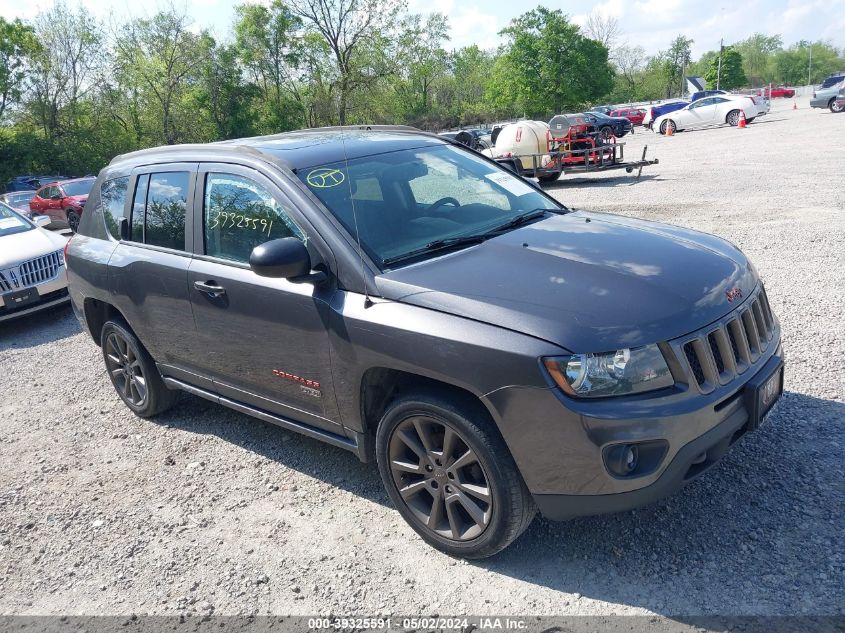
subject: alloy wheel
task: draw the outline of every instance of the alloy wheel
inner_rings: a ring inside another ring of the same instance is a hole
[[[732,126],[737,126],[740,120],[740,116],[738,112],[732,111],[728,116],[728,124]]]
[[[481,535],[491,521],[494,501],[488,477],[477,455],[456,430],[441,420],[425,415],[415,415],[400,422],[392,432],[388,450],[389,464],[393,482],[404,503],[418,523],[439,536],[456,541],[469,541]]]
[[[142,407],[146,400],[148,391],[147,384],[140,361],[135,351],[128,341],[116,332],[112,332],[106,339],[106,363],[112,381],[119,394],[128,403],[136,407]]]

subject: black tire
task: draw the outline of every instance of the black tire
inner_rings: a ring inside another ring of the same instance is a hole
[[[740,118],[740,110],[731,110],[726,116],[725,122],[729,125],[734,127],[738,126]]]
[[[750,124],[756,117],[751,117],[746,119],[746,123]]]
[[[116,321],[107,321],[101,331],[101,349],[109,377],[118,394],[126,405],[139,416],[146,418],[155,416],[170,408],[178,401],[180,393],[166,387],[156,366],[149,354],[125,323]]]
[[[831,113],[840,113],[845,111],[845,106],[837,106],[835,98],[830,101],[828,106]]]
[[[422,391],[402,396],[389,405],[379,424],[376,435],[376,456],[382,481],[397,510],[409,524],[428,544],[448,555],[471,559],[480,559],[494,555],[512,543],[530,524],[536,512],[536,506],[521,477],[507,447],[486,411],[479,405],[433,391]]]
[[[662,122],[659,129],[660,133],[661,134],[665,135],[668,127],[671,125],[673,133],[677,131],[676,124],[671,119],[667,119]]]
[[[66,214],[68,225],[71,230],[74,234],[77,232],[80,220],[80,217],[76,211],[72,209],[68,209]]]
[[[558,180],[561,176],[563,172],[558,172],[553,174],[539,175],[538,178],[539,182],[544,183],[552,183]]]

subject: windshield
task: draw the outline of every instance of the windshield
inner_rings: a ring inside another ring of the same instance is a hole
[[[94,183],[94,179],[88,179],[63,183],[62,182],[61,186],[66,196],[79,196],[88,195]]]
[[[380,268],[436,242],[490,231],[520,215],[539,209],[560,212],[562,207],[517,176],[465,150],[452,146],[444,145],[398,151],[299,170],[298,176],[340,222],[352,236],[356,236],[356,219],[362,247]],[[440,254],[432,251],[428,256]]]
[[[33,225],[6,205],[0,202],[0,238],[5,236],[23,232],[33,229]]]

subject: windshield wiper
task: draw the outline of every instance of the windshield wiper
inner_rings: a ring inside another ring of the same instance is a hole
[[[490,236],[486,233],[482,234],[475,234],[438,239],[428,243],[424,247],[416,249],[404,254],[384,259],[382,264],[387,265],[403,260],[412,258],[426,253],[433,252],[450,248],[480,243],[484,241]]]
[[[387,265],[422,255],[423,254],[468,245],[477,244],[495,236],[506,230],[526,223],[544,216],[546,212],[561,214],[566,213],[562,210],[541,208],[521,213],[513,217],[506,222],[483,233],[458,236],[438,239],[428,243],[423,247],[404,254],[384,259],[382,264]]]

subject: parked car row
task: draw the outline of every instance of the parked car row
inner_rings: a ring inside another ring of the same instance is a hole
[[[91,188],[95,180],[92,176],[83,178],[47,181],[34,190],[21,190],[11,187],[10,192],[0,196],[0,201],[6,204],[22,215],[28,218],[38,215],[48,216],[51,228],[69,228],[75,232],[81,217]],[[18,177],[12,181],[8,187],[13,183],[27,182],[34,183],[41,181],[30,177]]]

